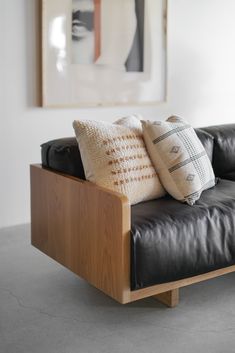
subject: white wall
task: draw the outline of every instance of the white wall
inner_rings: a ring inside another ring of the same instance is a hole
[[[162,119],[173,113],[180,115],[196,126],[235,122],[235,23],[234,19],[235,7],[235,0],[169,0],[168,63],[168,102],[154,107],[131,107],[99,109],[65,110],[48,110],[37,107],[40,82],[39,68],[38,7],[38,0],[0,0],[0,120],[0,227],[22,223],[29,222],[30,218],[29,205],[29,163],[40,162],[40,149],[39,145],[43,142],[54,138],[73,135],[71,124],[75,118],[87,118],[109,120],[131,113],[139,113],[150,119]]]

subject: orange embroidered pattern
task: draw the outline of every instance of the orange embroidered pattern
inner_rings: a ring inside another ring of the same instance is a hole
[[[107,145],[116,141],[120,141],[131,140],[138,140],[143,141],[143,139],[141,135],[134,134],[131,134],[127,135],[119,136],[111,138],[104,140],[103,139],[103,144],[106,145]]]
[[[111,160],[107,163],[110,165],[117,164],[120,162],[129,161],[129,160],[142,159],[146,157],[144,154],[137,154],[135,155],[123,157],[118,158],[118,159]]]
[[[144,145],[138,144],[134,144],[132,145],[122,146],[113,148],[107,151],[106,154],[109,155],[110,155],[117,152],[117,151],[119,152],[123,150],[141,149],[145,148]]]
[[[152,168],[152,165],[150,164],[145,164],[147,165],[143,165],[132,167],[121,169],[115,170],[117,171],[113,170],[111,171],[112,175],[123,174],[133,171],[140,171],[146,169]]]
[[[114,181],[113,184],[116,186],[126,184],[131,182],[142,181],[148,179],[150,179],[156,177],[156,173],[152,173],[154,174],[143,175],[139,177],[132,177],[119,180]]]

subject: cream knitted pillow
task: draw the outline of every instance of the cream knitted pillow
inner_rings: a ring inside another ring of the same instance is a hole
[[[84,168],[86,179],[96,184],[119,192],[127,196],[131,204],[135,204],[139,202],[161,197],[165,195],[165,191],[162,186],[146,150],[142,135],[142,130],[141,123],[134,115],[126,118],[121,119],[116,123],[112,123],[92,121],[74,121],[73,125],[78,143]]]
[[[203,190],[213,187],[215,184],[215,176],[209,159],[203,146],[192,127],[179,118],[175,117],[169,117],[166,122],[156,122],[142,121],[144,139],[150,156],[153,163],[163,185],[171,196],[180,201],[193,205],[200,197]]]

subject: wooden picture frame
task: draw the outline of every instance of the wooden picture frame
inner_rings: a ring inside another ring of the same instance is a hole
[[[166,56],[167,0],[42,0],[42,106],[47,107],[84,107],[130,105],[150,105],[165,101],[166,97]]]

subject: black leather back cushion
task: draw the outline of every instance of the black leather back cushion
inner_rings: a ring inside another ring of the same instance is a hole
[[[226,125],[213,126],[204,128],[202,129],[210,134],[214,137],[213,167],[216,175],[222,178],[226,178],[230,175],[235,174],[235,124],[230,124]]]
[[[82,161],[77,142],[75,137],[70,137],[66,138],[62,138],[54,140],[49,141],[41,145],[41,150],[42,166],[53,169],[61,172],[67,174],[77,177],[81,179],[85,179],[85,176]],[[204,146],[207,153],[211,161],[212,160],[213,148],[213,137],[205,131],[199,129],[195,129],[197,135],[201,141]]]
[[[81,179],[85,179],[85,176],[82,162],[77,142],[75,136],[70,138],[63,138],[49,141],[41,145],[41,150],[42,166],[55,170],[77,177]]]
[[[204,147],[211,162],[212,162],[213,153],[214,143],[214,139],[212,135],[205,131],[199,128],[198,127],[195,131],[198,137],[202,143]]]

